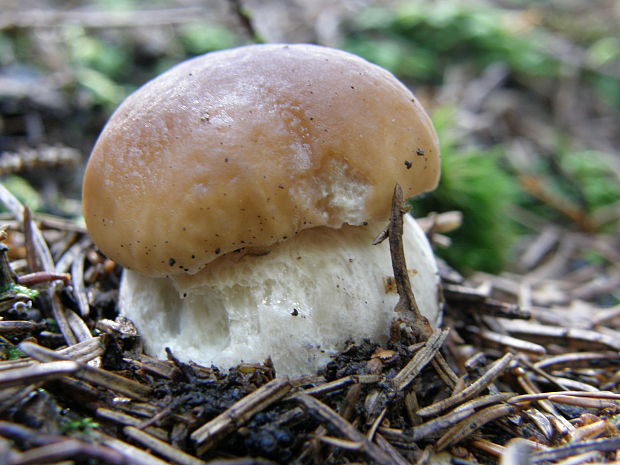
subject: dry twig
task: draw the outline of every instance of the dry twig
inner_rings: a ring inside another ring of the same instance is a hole
[[[354,448],[368,455],[374,462],[384,465],[389,465],[393,464],[392,458],[369,440],[352,425],[327,406],[321,402],[308,395],[303,395],[295,398],[311,412],[311,414],[327,424],[327,428],[336,430],[346,438],[346,440],[355,445]]]
[[[495,378],[501,375],[509,366],[513,362],[513,358],[512,354],[507,353],[500,359],[494,362],[489,368],[484,375],[466,388],[458,392],[452,396],[421,409],[417,413],[421,416],[431,416],[446,410],[467,400],[476,395],[489,386]]]
[[[191,439],[196,443],[201,454],[215,445],[224,436],[247,421],[250,417],[286,395],[291,388],[290,381],[286,378],[276,378],[249,395],[240,400],[228,409],[209,422],[200,427],[191,434]]]

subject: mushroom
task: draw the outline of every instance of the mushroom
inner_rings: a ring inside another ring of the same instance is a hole
[[[437,138],[430,120],[415,96],[389,72],[347,52],[314,45],[267,44],[214,52],[183,62],[148,83],[129,96],[113,114],[98,139],[89,160],[83,184],[83,211],[90,235],[102,252],[124,266],[119,302],[120,312],[136,324],[150,353],[162,356],[167,346],[181,359],[228,368],[241,362],[257,363],[270,357],[278,374],[296,375],[315,371],[348,342],[368,338],[382,343],[387,337],[398,296],[385,290],[384,279],[392,274],[388,244],[371,245],[376,235],[386,226],[394,185],[399,182],[407,198],[436,187],[440,170]],[[441,314],[437,296],[437,269],[430,246],[413,218],[406,221],[404,243],[408,264],[412,270],[412,286],[422,313],[436,326]]]

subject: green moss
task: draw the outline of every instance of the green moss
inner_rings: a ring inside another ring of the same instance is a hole
[[[389,69],[400,77],[437,83],[442,81],[442,71],[457,62],[468,63],[483,69],[493,63],[502,63],[515,74],[533,77],[557,75],[560,70],[559,62],[542,47],[545,42],[544,32],[535,27],[523,32],[511,27],[511,18],[505,10],[491,6],[468,6],[463,2],[448,1],[433,3],[414,1],[406,1],[391,9],[376,7],[365,10],[349,24],[350,33],[345,43],[345,48]]]
[[[42,206],[44,202],[41,196],[30,184],[27,180],[20,176],[14,175],[10,175],[3,178],[1,182],[3,186],[13,194],[23,205],[28,206],[31,211],[38,211]]]
[[[82,417],[76,416],[72,418],[62,417],[62,421],[60,427],[61,431],[66,434],[71,434],[80,433],[87,436],[90,434],[93,429],[97,429],[100,425],[90,417]]]
[[[588,151],[568,151],[560,153],[558,157],[562,168],[567,175],[580,187],[587,208],[592,211],[598,208],[607,206],[620,201],[620,186],[616,176],[611,169],[611,165],[614,161],[612,155],[590,150]]]
[[[219,25],[208,25],[195,23],[183,26],[180,31],[180,40],[185,50],[190,56],[202,54],[211,51],[229,48],[239,45],[239,38],[229,29]]]
[[[513,177],[500,167],[501,153],[500,147],[489,150],[461,149],[445,128],[446,120],[441,121],[442,115],[440,111],[436,123],[441,140],[442,157],[442,177],[437,190],[420,199],[412,200],[414,216],[422,216],[434,211],[439,212],[458,210],[463,213],[463,225],[449,234],[452,244],[448,249],[437,249],[438,254],[459,270],[466,272],[473,270],[500,272],[507,263],[511,246],[516,236],[516,226],[509,216],[510,206],[516,202],[519,194],[519,189]]]
[[[25,356],[25,355],[21,350],[19,347],[8,344],[4,346],[4,349],[6,360],[15,360]]]

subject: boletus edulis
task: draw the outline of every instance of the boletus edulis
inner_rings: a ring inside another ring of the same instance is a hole
[[[89,160],[83,184],[83,210],[88,229],[99,250],[125,267],[119,298],[120,312],[136,324],[150,353],[161,356],[168,346],[179,359],[226,368],[242,362],[262,362],[270,356],[278,375],[312,374],[349,340],[386,341],[398,296],[385,291],[384,278],[393,274],[387,242],[373,247],[373,239],[387,225],[394,186],[398,182],[407,198],[435,188],[440,170],[438,141],[430,119],[410,90],[387,71],[345,51],[311,45],[267,44],[208,53],[182,63],[144,85],[125,100],[113,114],[98,139]],[[413,219],[407,218],[403,240],[413,288],[421,312],[436,326],[440,316],[437,269],[428,241]]]

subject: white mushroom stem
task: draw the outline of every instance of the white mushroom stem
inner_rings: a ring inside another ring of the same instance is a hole
[[[143,336],[148,352],[163,357],[168,346],[179,359],[227,369],[240,363],[264,362],[270,356],[278,374],[291,376],[314,373],[350,340],[359,342],[366,338],[379,343],[386,341],[398,296],[385,288],[385,279],[392,275],[391,260],[387,240],[376,246],[370,245],[378,232],[377,228],[345,226],[341,229],[317,228],[303,231],[295,237],[264,250],[244,251],[222,257],[197,274],[165,278],[150,278],[131,271],[125,271],[120,288],[120,305],[122,314],[134,322]],[[422,314],[436,327],[441,316],[438,300],[438,279],[436,262],[426,237],[415,221],[407,214],[403,239],[407,263],[414,293]]]

